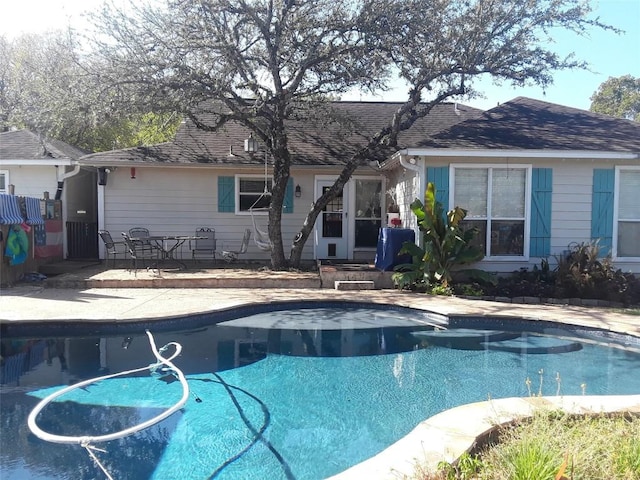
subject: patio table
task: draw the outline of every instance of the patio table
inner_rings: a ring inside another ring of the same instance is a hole
[[[173,261],[182,269],[186,269],[187,267],[185,263],[175,256],[175,251],[187,241],[208,239],[209,238],[205,236],[183,235],[150,235],[152,236],[136,237],[131,237],[131,241],[138,241],[153,242],[160,251],[162,256],[161,260],[166,261]]]

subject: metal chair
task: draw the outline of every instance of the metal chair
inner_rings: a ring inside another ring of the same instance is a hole
[[[98,233],[103,242],[105,247],[106,265],[108,267],[109,260],[109,256],[113,257],[112,258],[112,267],[116,267],[115,266],[117,255],[121,254],[126,258],[127,248],[125,241],[114,241],[109,231],[100,229]]]
[[[144,227],[134,227],[129,229],[128,236],[134,238],[149,237],[150,233],[148,229]],[[150,241],[139,241],[137,240],[133,243],[138,243],[150,245]]]
[[[147,266],[145,260],[150,259],[156,259],[156,269],[159,258],[159,249],[147,243],[137,242],[132,241],[128,233],[122,232],[123,240],[127,247],[130,256],[132,260],[132,264],[134,273],[137,273],[138,264],[138,260],[142,260],[143,266]]]
[[[190,246],[192,253],[192,259],[196,263],[199,256],[210,256],[215,262],[216,258],[216,245],[215,230],[208,227],[199,227],[195,232],[195,237],[208,237],[204,239],[196,239],[192,247],[191,243],[190,241]]]
[[[246,253],[251,235],[251,229],[246,229],[244,233],[243,237],[238,249],[234,250],[228,249],[224,249],[222,252],[222,258],[229,263],[238,259],[238,255]]]

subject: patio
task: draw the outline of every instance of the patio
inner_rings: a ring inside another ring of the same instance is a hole
[[[106,263],[66,261],[41,267],[40,272],[48,276],[45,285],[49,288],[253,288],[332,289],[336,288],[336,282],[347,283],[338,288],[355,290],[372,289],[392,289],[391,272],[383,272],[368,264],[335,264],[315,266],[304,271],[271,271],[265,263],[249,262],[198,262],[186,261],[188,269],[170,268],[138,268],[135,272],[130,269],[130,261],[120,261],[112,268],[107,268]]]

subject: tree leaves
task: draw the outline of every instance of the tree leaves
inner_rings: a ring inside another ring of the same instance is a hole
[[[618,77],[611,77],[600,85],[598,89],[591,98],[591,105],[590,110],[594,112],[635,121],[640,123],[640,78],[635,78],[629,75]]]

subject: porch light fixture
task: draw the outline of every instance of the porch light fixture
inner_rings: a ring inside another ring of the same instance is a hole
[[[257,152],[259,147],[258,142],[253,136],[252,132],[249,138],[244,140],[244,151],[248,153],[255,153]]]
[[[132,179],[136,179],[136,167],[131,167],[130,170],[130,178]]]
[[[301,187],[300,185],[296,185],[295,190],[295,197],[300,198],[302,193],[301,191]]]

